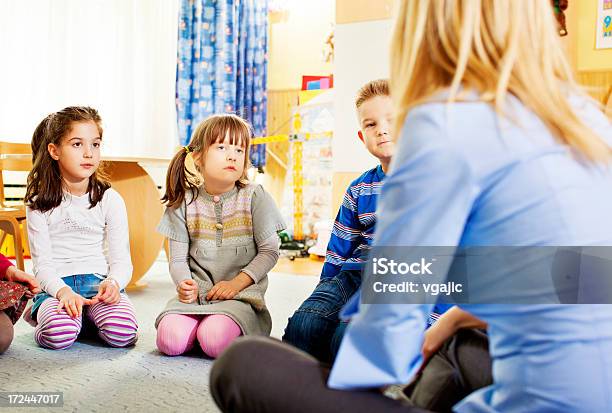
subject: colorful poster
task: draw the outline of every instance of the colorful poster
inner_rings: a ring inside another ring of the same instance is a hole
[[[612,0],[599,0],[597,16],[597,29],[596,48],[599,49],[612,48]]]

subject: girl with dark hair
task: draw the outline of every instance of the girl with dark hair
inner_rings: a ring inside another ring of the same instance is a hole
[[[133,344],[137,339],[137,324],[132,304],[123,290],[131,279],[132,267],[130,254],[127,215],[124,201],[105,179],[100,164],[100,150],[102,139],[101,118],[96,110],[88,107],[68,107],[46,117],[37,127],[32,138],[33,168],[29,175],[26,196],[28,233],[35,274],[44,292],[35,296],[30,316],[36,325],[35,340],[40,346],[52,349],[65,349],[72,345],[81,331],[83,312],[87,322],[93,323],[103,341],[114,347],[123,347]]]

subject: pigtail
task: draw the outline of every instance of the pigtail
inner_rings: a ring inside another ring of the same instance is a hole
[[[243,174],[235,184],[241,189],[249,183],[246,174],[249,162],[248,151],[252,134],[252,130],[248,122],[233,114],[211,115],[210,117],[199,123],[192,135],[189,145],[182,148],[175,155],[171,161],[167,172],[165,193],[161,200],[167,207],[174,208],[179,207],[185,198],[187,190],[191,191],[191,202],[197,197],[200,184],[199,176],[191,171],[186,166],[186,159],[188,154],[194,152],[200,155],[200,165],[195,165],[199,173],[198,167],[205,167],[202,162],[208,149],[213,143],[221,141],[229,134],[230,144],[244,145],[246,152]]]
[[[27,180],[26,194],[23,202],[34,210],[46,211],[53,208],[61,203],[63,195],[61,185],[55,183],[61,183],[61,176],[57,162],[53,161],[48,152],[46,144],[49,142],[50,124],[54,114],[50,114],[41,121],[34,131],[31,142],[32,156],[32,168],[28,175]],[[43,193],[45,196],[38,196]]]
[[[198,189],[198,179],[197,175],[187,169],[186,164],[187,154],[193,150],[187,146],[179,150],[170,163],[166,177],[165,195],[160,199],[167,207],[174,208],[178,208],[185,198],[187,190],[191,190],[192,200],[196,198]]]
[[[42,120],[36,128],[33,134],[31,142],[32,162],[34,164],[38,152],[46,140],[46,134],[48,133],[50,121],[54,114],[50,114]]]

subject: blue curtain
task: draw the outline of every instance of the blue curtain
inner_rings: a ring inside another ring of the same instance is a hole
[[[214,113],[235,113],[246,119],[253,125],[255,136],[265,136],[267,104],[266,93],[267,66],[268,0],[182,0],[179,25],[177,84],[177,105],[179,137],[182,144],[186,144],[190,139],[192,131],[199,122]],[[250,157],[254,166],[263,166],[265,162],[265,144],[252,147]]]

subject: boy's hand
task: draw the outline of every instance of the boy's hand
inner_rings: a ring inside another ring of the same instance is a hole
[[[208,301],[221,300],[225,300],[232,299],[240,290],[239,286],[232,280],[230,281],[221,281],[214,285],[208,293],[207,292],[206,299]]]
[[[198,297],[198,293],[199,289],[196,281],[192,279],[187,279],[180,282],[177,287],[178,298],[180,302],[189,304],[190,303],[197,301]]]
[[[57,312],[60,313],[63,307],[70,317],[74,318],[81,317],[82,313],[82,309],[83,305],[89,305],[91,301],[72,291],[70,287],[66,286],[59,290],[56,297],[59,301],[59,304],[57,308]]]
[[[99,288],[98,292],[95,296],[90,299],[90,304],[94,304],[98,302],[102,302],[108,304],[115,304],[119,302],[121,298],[120,293],[118,282],[112,278],[107,278],[99,284]]]
[[[454,306],[441,316],[425,333],[424,340],[422,348],[422,352],[424,360],[423,367],[427,360],[440,349],[444,342],[457,333],[458,330],[464,328],[487,328],[487,324],[483,321],[456,306]]]
[[[26,298],[32,298],[36,294],[40,293],[42,290],[39,283],[35,278],[35,277],[21,270],[14,266],[10,266],[6,272],[6,280],[8,281],[17,282],[25,285],[28,287],[28,291],[26,293]]]
[[[426,330],[422,347],[423,365],[425,365],[429,358],[435,354],[442,346],[447,339],[451,337],[457,332],[457,328],[451,323],[445,323],[444,320],[439,320]]]

